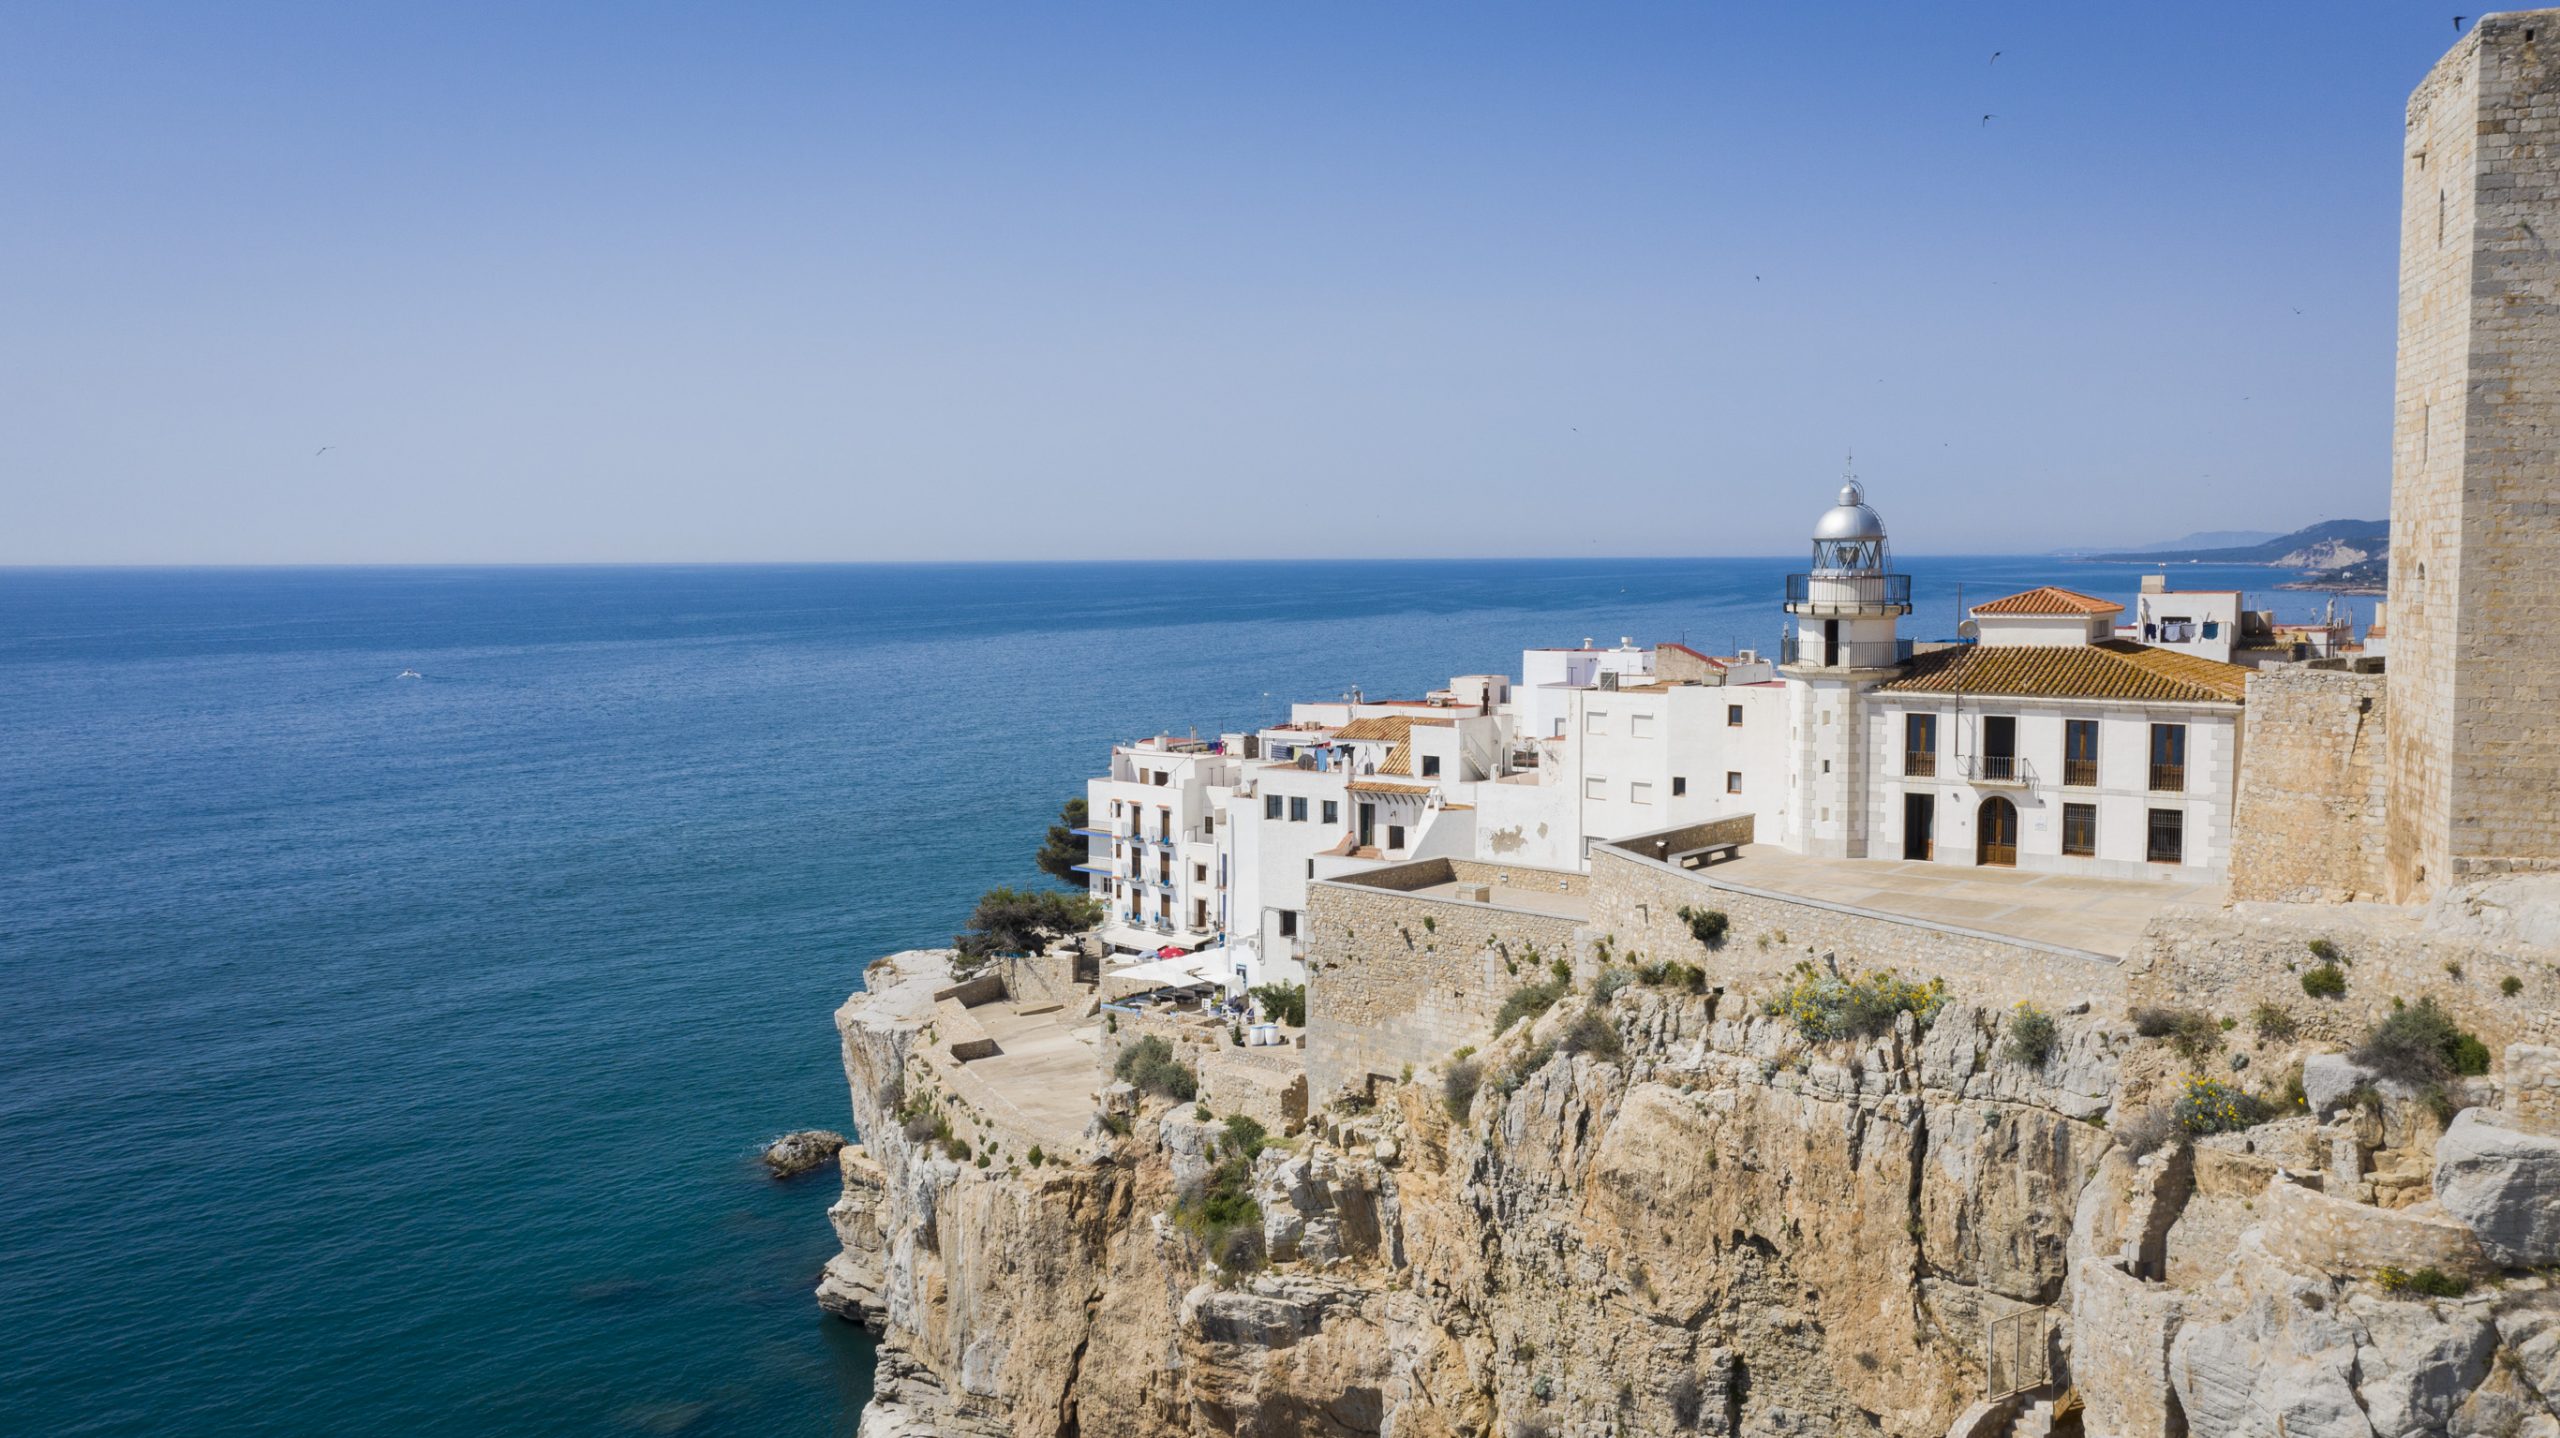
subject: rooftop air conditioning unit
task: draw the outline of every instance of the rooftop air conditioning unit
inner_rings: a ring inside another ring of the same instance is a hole
[[[1619,689],[1619,674],[1613,670],[1601,673],[1598,677],[1599,687],[1602,691],[1614,692]]]

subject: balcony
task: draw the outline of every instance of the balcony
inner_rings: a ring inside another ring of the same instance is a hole
[[[2094,759],[2066,759],[2062,782],[2066,787],[2095,788],[2098,784],[2098,765]]]
[[[1819,636],[1814,636],[1811,642],[1800,644],[1798,634],[1792,631],[1781,633],[1776,663],[1786,667],[1823,667],[1819,661],[1820,649]],[[1905,663],[1913,657],[1915,640],[1897,637],[1893,663]]]
[[[2185,765],[2153,763],[2149,771],[2149,789],[2154,792],[2177,793],[2185,791]]]
[[[2036,781],[2032,767],[2020,756],[1979,754],[1966,756],[1964,762],[1965,778],[1976,786],[1997,786],[2032,787]]]
[[[1905,777],[1934,777],[1937,772],[1936,755],[1934,751],[1906,751],[1902,772]]]
[[[1786,576],[1786,610],[1790,613],[1832,617],[1878,617],[1904,615],[1911,613],[1911,577],[1906,574],[1842,575],[1799,573]]]

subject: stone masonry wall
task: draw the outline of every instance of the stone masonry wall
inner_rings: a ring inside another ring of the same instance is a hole
[[[1714,870],[1684,871],[1601,844],[1593,849],[1591,929],[1618,955],[1632,962],[1678,960],[1702,965],[1713,982],[1735,990],[1778,986],[1800,961],[1832,953],[1843,972],[1887,966],[1909,977],[1944,977],[1957,997],[2002,1006],[2024,998],[2053,1009],[2083,998],[2102,1004],[2122,993],[2124,972],[2111,960],[1723,884],[1712,877]],[[1677,912],[1682,907],[1721,909],[1731,922],[1728,939],[1712,953],[1702,947]]]
[[[1360,875],[1358,881],[1320,881],[1309,885],[1307,1074],[1311,1099],[1317,1104],[1376,1075],[1397,1079],[1408,1064],[1420,1067],[1444,1059],[1459,1046],[1486,1042],[1499,1007],[1519,986],[1543,978],[1546,963],[1573,954],[1576,919],[1461,900],[1419,896],[1374,882],[1399,880],[1397,870],[1433,867],[1425,863]],[[1515,882],[1550,872],[1513,868]]]
[[[2383,890],[2382,859],[2386,769],[2380,760],[2387,730],[2386,682],[2383,676],[2289,666],[2256,670],[2249,678],[2237,795],[2231,884],[2233,899],[2315,903],[2378,896]]]
[[[2468,874],[2547,867],[2560,859],[2560,652],[2544,641],[2560,623],[2560,579],[2549,560],[2560,548],[2560,279],[2551,233],[2560,215],[2560,11],[2485,16],[2413,93],[2407,115],[2392,516],[2390,781],[2387,870],[2392,898],[2422,898]]]
[[[2261,1232],[2267,1249],[2278,1257],[2312,1271],[2369,1276],[2388,1266],[2411,1272],[2429,1267],[2456,1273],[2479,1271],[2487,1266],[2470,1228],[2460,1222],[2405,1209],[2388,1209],[2328,1196],[2280,1179],[2268,1185],[2262,1197],[2265,1214]]]
[[[2130,1002],[2194,1009],[2247,1024],[2257,1004],[2270,1003],[2292,1015],[2306,1041],[2330,1047],[2350,1047],[2389,1010],[2394,997],[2408,1003],[2430,995],[2496,1052],[2511,1044],[2550,1044],[2560,1040],[2560,975],[2547,954],[2448,933],[2423,912],[2378,904],[2290,905],[2241,902],[2226,909],[2175,911],[2154,920],[2128,961]],[[2319,962],[2308,949],[2314,939],[2330,943],[2343,959],[2348,992],[2336,999],[2310,998],[2301,987],[2301,975]],[[2503,981],[2516,978],[2518,993],[2504,994]]]

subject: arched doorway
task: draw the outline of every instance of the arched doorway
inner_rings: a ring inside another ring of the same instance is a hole
[[[1979,807],[1977,826],[1977,861],[1978,865],[2015,867],[2018,818],[2014,804],[2006,798],[1997,795],[1984,799]]]

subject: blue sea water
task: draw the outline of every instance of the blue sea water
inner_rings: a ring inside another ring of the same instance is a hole
[[[774,1184],[752,1162],[757,1141],[786,1128],[847,1122],[830,1014],[876,954],[943,940],[981,889],[1024,879],[1042,827],[1115,739],[1274,720],[1292,697],[1413,695],[1454,673],[1515,669],[1520,647],[1631,635],[1716,650],[1775,641],[1781,560],[805,567],[0,571],[0,1354],[0,1430],[33,1434],[850,1434],[872,1370],[867,1340],[813,1307],[833,1179]],[[2130,600],[2135,569],[2019,558],[1915,559],[1921,637],[1952,632],[1957,584],[1973,599],[2048,580]],[[2274,572],[2191,566],[2181,587],[2266,587]],[[2305,618],[2319,595],[2255,593],[2251,602]]]

